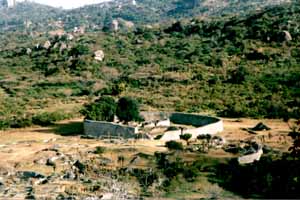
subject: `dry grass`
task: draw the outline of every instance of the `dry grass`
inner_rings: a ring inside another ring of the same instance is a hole
[[[124,166],[136,168],[145,168],[153,165],[151,159],[138,158],[137,162],[129,163],[138,153],[142,153],[152,155],[157,151],[166,151],[163,141],[155,141],[141,140],[137,141],[133,140],[115,142],[85,139],[81,139],[80,136],[69,136],[63,137],[57,133],[57,127],[65,126],[70,132],[74,131],[72,124],[82,122],[81,118],[73,120],[66,120],[60,123],[55,127],[46,127],[48,128],[35,127],[23,129],[16,129],[0,132],[0,157],[1,161],[0,168],[11,171],[35,171],[47,175],[51,175],[55,171],[52,167],[35,161],[46,159],[55,156],[55,152],[47,151],[42,151],[43,149],[57,147],[61,153],[68,155],[72,155],[73,159],[77,159],[81,161],[90,163],[91,165],[100,166],[97,162],[93,164],[92,160],[98,160],[104,158],[112,161],[105,166],[101,166],[103,170],[110,170],[119,168]],[[225,130],[220,135],[225,137],[227,141],[236,142],[254,137],[258,138],[263,135],[267,136],[271,134],[272,138],[266,139],[265,143],[282,151],[286,151],[291,141],[289,140],[284,143],[278,140],[278,138],[288,134],[289,130],[288,125],[279,120],[265,120],[243,119],[237,121],[234,119],[224,119],[224,126]],[[199,176],[196,182],[190,183],[184,181],[180,187],[168,194],[166,198],[162,198],[160,194],[155,194],[151,200],[158,199],[190,199],[191,200],[203,198],[217,198],[240,199],[224,190],[217,185],[210,183],[205,176]],[[44,185],[35,186],[36,194],[39,198],[44,195],[43,191],[61,191],[65,192],[84,195],[90,193],[88,186],[76,181],[61,181]],[[264,131],[260,132],[256,135],[252,135],[240,128],[248,128],[254,126],[261,121],[272,129],[269,131]],[[206,156],[210,158],[220,159],[233,157],[233,155],[227,153],[220,149],[218,150],[211,150]],[[199,158],[199,154],[184,152],[178,153],[178,156],[183,158],[184,162],[191,162]],[[63,161],[57,161],[56,172],[61,172],[71,166],[65,166]],[[100,154],[90,153],[100,146],[106,149],[104,153]],[[123,163],[117,161],[120,156],[125,158]],[[139,188],[135,184],[134,188]]]

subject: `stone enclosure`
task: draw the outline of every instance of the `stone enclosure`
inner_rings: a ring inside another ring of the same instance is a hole
[[[145,122],[136,126],[128,126],[116,123],[106,122],[87,120],[84,121],[84,133],[87,135],[99,138],[105,138],[109,137],[116,138],[122,138],[126,139],[135,138],[140,133],[139,130],[145,127],[151,128],[160,127],[170,127],[171,124],[178,125],[183,125],[187,127],[181,128],[174,130],[167,130],[162,133],[160,140],[166,141],[175,140],[179,140],[181,134],[189,133],[192,134],[192,138],[197,138],[198,135],[208,134],[213,135],[223,131],[223,123],[221,119],[214,117],[199,115],[195,114],[181,113],[174,113],[152,112],[142,112],[141,115],[145,120]],[[151,140],[155,137],[150,137]]]

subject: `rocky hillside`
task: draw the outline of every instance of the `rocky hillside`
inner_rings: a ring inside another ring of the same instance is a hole
[[[88,6],[68,11],[28,2],[24,3],[20,3],[16,6],[12,8],[2,8],[0,16],[0,28],[7,30],[24,29],[28,30],[43,31],[58,28],[54,22],[62,22],[64,28],[69,30],[77,26],[84,26],[92,30],[99,29],[109,25],[113,19],[117,19],[136,24],[149,24],[189,17],[200,16],[208,16],[235,15],[242,15],[249,12],[284,3],[289,3],[291,0],[231,0],[227,1],[217,0],[162,0],[158,1],[152,0],[117,0],[94,5]]]
[[[59,37],[50,36],[46,34],[34,37],[24,33],[14,33],[7,35],[0,35],[1,40],[0,47],[0,96],[0,108],[3,126],[10,126],[9,121],[18,123],[15,118],[31,115],[37,110],[46,110],[54,105],[72,104],[80,106],[82,103],[102,95],[123,96],[132,96],[138,99],[145,110],[171,110],[191,112],[200,112],[207,111],[214,112],[222,116],[233,117],[265,117],[270,118],[299,117],[300,97],[299,81],[300,77],[299,67],[300,59],[299,45],[300,41],[300,7],[298,2],[297,4],[282,6],[259,11],[254,14],[229,18],[193,19],[189,21],[179,21],[170,26],[163,26],[156,28],[139,28],[131,32],[100,32],[70,34]],[[55,115],[49,115],[60,119],[66,116]],[[16,123],[12,126],[21,126]]]

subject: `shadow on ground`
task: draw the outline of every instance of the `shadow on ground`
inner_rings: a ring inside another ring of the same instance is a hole
[[[82,135],[83,133],[83,123],[81,122],[67,122],[69,123],[57,124],[54,127],[53,125],[53,130],[55,134],[58,134],[62,136],[71,136]]]
[[[41,133],[52,133],[57,134],[63,136],[74,136],[83,135],[84,133],[83,128],[83,124],[82,122],[72,121],[71,122],[63,123],[58,123],[51,126],[50,126],[36,130],[34,131]]]

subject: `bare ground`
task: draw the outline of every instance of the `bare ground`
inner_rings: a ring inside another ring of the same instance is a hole
[[[122,166],[146,167],[150,164],[141,160],[137,163],[131,164],[130,162],[135,155],[139,152],[152,155],[157,151],[166,151],[163,142],[157,141],[138,140],[138,141],[131,140],[123,141],[105,141],[85,139],[81,139],[79,135],[67,136],[61,136],[65,133],[79,132],[72,125],[80,123],[83,119],[76,119],[74,120],[64,121],[53,127],[35,127],[23,129],[16,129],[0,132],[0,158],[2,162],[0,164],[0,171],[10,173],[21,171],[34,171],[48,176],[65,171],[69,167],[67,163],[62,161],[55,167],[45,165],[46,159],[57,156],[55,152],[51,151],[43,151],[46,149],[59,149],[60,154],[73,158],[70,160],[80,160],[82,161],[99,159],[99,155],[91,154],[98,146],[105,147],[107,150],[101,155],[101,159],[105,158],[110,161],[103,168],[112,169]],[[281,151],[286,151],[291,144],[291,140],[288,136],[289,128],[287,124],[280,120],[232,119],[224,119],[224,132],[219,134],[229,142],[238,142],[242,140],[255,140]],[[90,194],[85,186],[76,182],[68,181],[54,181],[49,185],[39,185],[35,186],[35,194],[40,197],[44,196],[45,191],[53,192],[57,194],[61,192],[80,190],[82,194]],[[25,195],[23,191],[26,185],[16,185],[14,190],[12,189],[6,194],[0,195],[0,199],[11,197],[22,199]],[[258,122],[262,122],[272,129],[268,131],[259,131],[255,135],[241,129],[254,127]],[[229,157],[230,155],[221,150],[210,151],[208,155],[214,157]],[[183,195],[183,199],[192,199],[208,196],[204,194],[189,194],[189,197]],[[203,191],[210,190],[222,190],[215,185],[206,183]],[[133,182],[129,182],[132,189],[132,193],[139,194],[139,189]],[[120,155],[125,158],[123,164],[118,161]],[[98,191],[103,193],[104,191]]]

